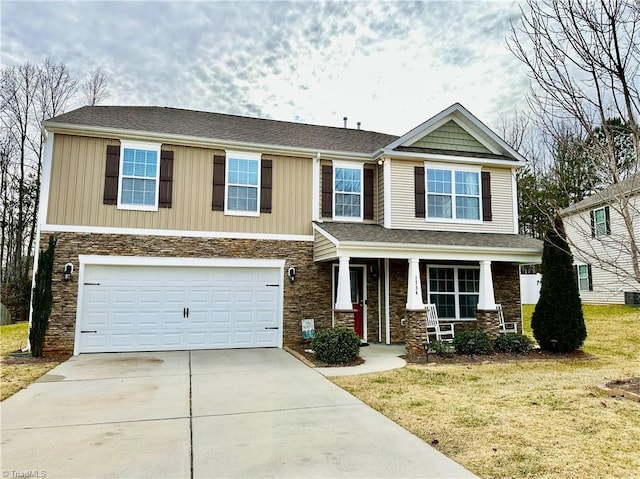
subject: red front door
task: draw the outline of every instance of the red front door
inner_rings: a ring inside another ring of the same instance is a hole
[[[364,338],[364,329],[363,312],[364,308],[363,285],[363,268],[355,267],[350,269],[351,301],[355,311],[354,316],[354,329],[359,338]]]

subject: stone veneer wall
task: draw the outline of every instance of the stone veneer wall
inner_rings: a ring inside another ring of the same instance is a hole
[[[401,343],[405,342],[408,332],[406,322],[404,327],[400,321],[407,318],[407,312],[406,308],[407,300],[407,286],[408,264],[408,260],[389,260],[390,278],[389,304],[390,324],[390,335],[391,343]]]
[[[76,307],[78,291],[78,254],[133,256],[168,257],[233,258],[285,259],[284,277],[283,322],[284,326],[283,341],[286,346],[301,343],[301,319],[314,318],[316,329],[331,327],[331,266],[327,263],[313,263],[313,241],[291,241],[142,236],[107,234],[55,233],[58,239],[55,258],[53,281],[53,306],[44,349],[72,352],[75,338]],[[63,265],[69,261],[76,267],[72,281],[64,282],[62,276]],[[294,266],[297,272],[295,283],[290,283],[286,275],[287,268]],[[50,233],[42,232],[40,248],[46,248]]]
[[[505,322],[516,322],[518,326],[518,332],[522,333],[522,322],[519,269],[519,265],[514,263],[493,262],[492,265],[492,271],[494,283],[494,291],[495,299],[498,304],[502,304]]]

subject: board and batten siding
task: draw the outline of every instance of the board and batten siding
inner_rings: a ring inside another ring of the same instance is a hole
[[[513,194],[514,195],[511,169],[501,168],[489,168],[483,167],[482,171],[488,171],[491,175],[492,217],[491,222],[471,223],[461,223],[429,220],[415,217],[414,188],[414,168],[418,166],[423,167],[425,162],[419,162],[392,160],[391,171],[392,205],[391,203],[392,228],[450,231],[464,232],[469,231],[514,234]]]
[[[413,147],[430,148],[446,150],[453,150],[482,153],[492,153],[487,148],[454,121],[452,119],[432,132],[420,139],[410,145]]]
[[[278,234],[311,235],[312,185],[312,158],[288,157],[264,154],[263,158],[272,160],[273,168],[272,213],[261,213],[259,217],[231,216],[211,209],[214,154],[224,154],[222,150],[164,144],[161,149],[174,151],[173,192],[172,208],[160,208],[154,212],[144,211],[120,210],[114,205],[103,205],[106,146],[120,144],[117,140],[57,134],[54,141],[47,223],[54,225],[71,225],[122,228],[138,228],[168,230]]]
[[[629,244],[628,234],[621,216],[612,205],[610,209],[610,220],[611,234],[596,238],[592,238],[591,229],[590,210],[586,210],[564,218],[565,228],[570,244],[575,264],[591,264],[592,282],[593,291],[580,291],[580,295],[583,302],[589,304],[624,304],[624,292],[640,291],[640,284],[634,281],[631,275],[633,269],[630,253],[625,251],[625,245]],[[640,215],[634,213],[634,230],[636,238],[640,238]],[[640,205],[640,196],[635,196],[630,203],[630,210],[637,212]],[[601,266],[596,256],[601,259],[603,264],[616,264],[620,269],[619,275],[610,267]]]

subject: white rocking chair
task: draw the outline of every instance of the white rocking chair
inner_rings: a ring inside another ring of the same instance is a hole
[[[511,333],[518,333],[517,322],[505,322],[504,316],[503,309],[501,304],[496,304],[496,308],[498,312],[500,333],[502,334]]]
[[[426,304],[426,318],[427,342],[430,342],[429,336],[435,336],[435,341],[444,341],[451,342],[455,335],[453,323],[440,323],[438,316],[437,309],[435,304]]]

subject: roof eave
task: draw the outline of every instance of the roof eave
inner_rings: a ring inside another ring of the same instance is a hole
[[[221,149],[232,148],[250,151],[265,152],[276,154],[302,154],[314,157],[319,153],[332,158],[347,159],[374,160],[374,150],[370,153],[299,147],[258,143],[245,142],[166,133],[158,133],[141,130],[101,127],[46,121],[43,124],[47,131],[55,133],[67,133],[79,135],[102,137],[112,137],[118,139],[135,139],[189,146],[198,146]]]
[[[384,156],[400,159],[415,160],[425,160],[423,161],[434,160],[452,163],[465,163],[502,166],[507,166],[511,168],[521,168],[526,166],[526,162],[522,162],[517,160],[506,160],[491,158],[484,158],[468,156],[448,155],[427,153],[409,152],[404,152],[386,148],[380,151],[375,157]]]

